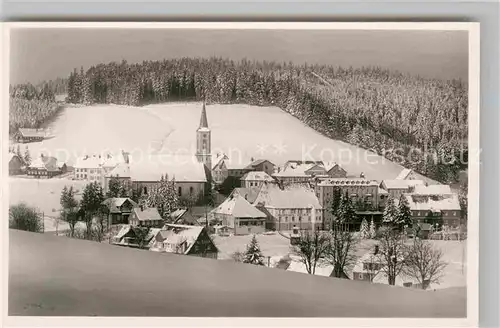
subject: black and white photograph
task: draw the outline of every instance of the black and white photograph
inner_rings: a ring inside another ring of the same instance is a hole
[[[462,323],[477,316],[479,193],[479,24],[463,23],[80,23],[7,23],[4,39],[2,215],[6,218],[3,231],[6,312],[10,320],[47,317],[150,318],[193,318],[400,319],[447,319]]]

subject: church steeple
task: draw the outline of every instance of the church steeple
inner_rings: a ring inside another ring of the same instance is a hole
[[[207,116],[206,112],[205,101],[203,103],[202,111],[200,119],[199,129],[202,128],[208,128],[208,123]]]
[[[205,100],[203,104],[199,127],[197,130],[197,134],[196,141],[197,139],[196,150],[196,157],[199,162],[204,164],[209,171],[211,170],[211,132],[208,126],[208,122],[207,118]]]

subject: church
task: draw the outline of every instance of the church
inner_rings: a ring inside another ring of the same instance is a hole
[[[119,178],[128,178],[131,182],[133,189],[139,189],[143,193],[147,193],[149,188],[153,187],[160,179],[162,175],[167,174],[169,179],[175,179],[176,186],[178,195],[180,199],[189,199],[194,201],[198,201],[204,197],[208,192],[210,187],[212,158],[211,151],[211,132],[208,126],[208,123],[205,103],[203,103],[199,126],[196,131],[196,152],[194,156],[178,155],[152,154],[139,157],[131,156],[129,161],[128,172],[121,172]],[[106,178],[117,177],[111,171]]]

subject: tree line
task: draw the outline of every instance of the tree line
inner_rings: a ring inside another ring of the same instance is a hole
[[[20,128],[39,128],[56,116],[59,111],[64,107],[57,103],[55,99],[56,92],[59,91],[66,86],[66,83],[60,82],[57,85],[53,80],[36,85],[29,83],[9,86],[9,134],[12,135]],[[59,79],[60,81],[64,81],[64,79]]]

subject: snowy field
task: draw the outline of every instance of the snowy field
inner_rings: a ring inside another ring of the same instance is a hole
[[[28,144],[34,157],[42,151],[68,161],[70,165],[74,163],[75,158],[86,153],[95,153],[107,150],[116,151],[122,149],[141,155],[158,152],[184,154],[195,154],[195,132],[199,124],[202,103],[170,103],[137,107],[110,105],[104,105],[85,107],[69,107],[62,111],[56,121],[51,124],[49,128],[54,137],[39,143]],[[207,105],[207,111],[209,126],[212,131],[212,153],[225,152],[234,160],[242,159],[244,165],[251,157],[269,159],[277,164],[282,164],[289,159],[321,159],[327,161],[336,161],[346,168],[349,174],[358,175],[361,171],[370,179],[388,179],[396,177],[402,167],[370,152],[348,144],[325,137],[277,107],[262,107],[243,105]]]

